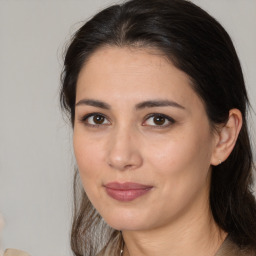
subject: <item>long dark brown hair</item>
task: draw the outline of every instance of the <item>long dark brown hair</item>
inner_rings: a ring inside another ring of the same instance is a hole
[[[152,47],[158,49],[165,56],[179,69],[185,72],[191,79],[193,89],[199,96],[203,100],[208,117],[213,127],[219,124],[227,122],[230,109],[237,108],[242,112],[243,124],[234,149],[228,159],[223,163],[217,166],[212,166],[212,171],[210,195],[210,207],[215,220],[219,227],[228,233],[233,241],[240,247],[256,250],[256,203],[252,192],[253,186],[252,172],[253,168],[253,161],[246,120],[249,103],[240,63],[231,39],[223,27],[212,17],[206,12],[191,2],[183,0],[132,0],[122,4],[112,6],[100,12],[82,26],[75,34],[67,50],[64,63],[64,69],[62,75],[61,102],[63,109],[67,111],[70,117],[71,124],[74,125],[76,90],[76,84],[79,72],[90,56],[100,47],[108,45],[118,47],[137,47],[141,48]],[[73,223],[71,237],[72,250],[76,256],[88,255],[93,256],[105,245],[115,239],[118,231],[112,229],[105,224],[88,199],[84,191],[80,191],[79,176],[76,170],[74,182],[75,202]]]

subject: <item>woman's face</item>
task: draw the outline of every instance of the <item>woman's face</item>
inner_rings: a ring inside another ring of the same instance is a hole
[[[94,206],[108,224],[117,230],[144,230],[168,225],[185,218],[193,218],[205,212],[209,205],[208,201],[210,178],[210,166],[216,140],[211,130],[203,103],[191,87],[189,78],[186,74],[175,67],[162,56],[151,51],[114,47],[105,47],[94,53],[79,74],[77,85],[74,131],[73,141],[75,154],[80,175],[85,191]]]

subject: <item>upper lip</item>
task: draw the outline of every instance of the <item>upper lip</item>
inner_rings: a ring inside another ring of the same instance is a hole
[[[149,185],[139,184],[140,183],[126,182],[122,183],[118,182],[111,182],[106,184],[103,186],[110,189],[119,190],[134,190],[145,189],[149,189],[153,187],[154,186]]]

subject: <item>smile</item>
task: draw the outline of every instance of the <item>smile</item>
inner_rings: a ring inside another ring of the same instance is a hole
[[[114,182],[104,185],[104,186],[108,195],[112,198],[116,200],[125,202],[134,200],[139,197],[144,195],[148,192],[153,188],[152,186],[135,183],[131,183],[129,182],[123,183]]]

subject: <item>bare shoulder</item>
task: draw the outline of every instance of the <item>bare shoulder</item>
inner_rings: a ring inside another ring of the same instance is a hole
[[[23,251],[14,249],[8,249],[4,252],[4,256],[30,256],[29,254]]]

